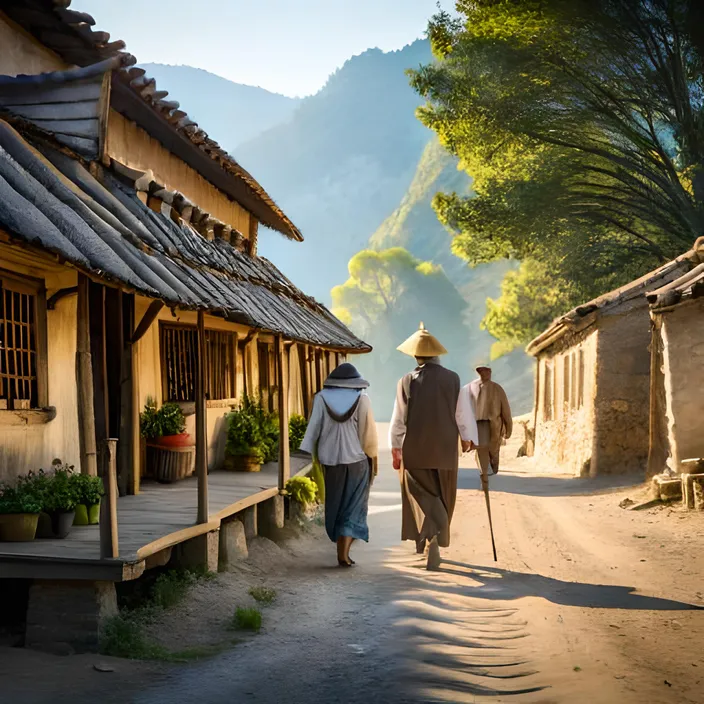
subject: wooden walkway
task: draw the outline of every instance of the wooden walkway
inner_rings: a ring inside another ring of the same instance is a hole
[[[137,565],[153,554],[205,532],[218,528],[221,520],[278,494],[278,463],[271,463],[263,466],[260,473],[215,471],[208,475],[209,523],[196,526],[197,498],[197,479],[193,477],[171,484],[143,482],[140,495],[120,497],[117,506],[120,557],[116,560],[100,560],[99,526],[74,527],[66,539],[40,539],[26,543],[0,543],[0,577],[40,577],[40,573],[46,573],[46,578],[63,578],[70,573],[76,578],[90,578],[71,571],[81,565],[85,574],[122,575],[121,579],[130,578],[128,566]],[[311,458],[300,456],[291,456],[291,477],[308,468]],[[144,570],[142,564],[137,571]]]

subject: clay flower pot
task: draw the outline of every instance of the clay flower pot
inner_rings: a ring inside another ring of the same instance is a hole
[[[235,471],[248,472],[259,472],[261,469],[261,463],[257,457],[246,455],[231,455],[226,458],[225,468]]]
[[[83,504],[77,504],[74,517],[73,525],[78,526],[96,525],[99,524],[100,510],[100,501],[96,504],[89,505]]]
[[[164,448],[185,447],[191,446],[195,443],[191,440],[191,435],[187,433],[180,433],[182,434],[163,436],[156,438],[153,442],[153,444]]]
[[[19,514],[0,514],[0,541],[11,542],[29,542],[35,539],[39,517],[38,513],[23,513]]]

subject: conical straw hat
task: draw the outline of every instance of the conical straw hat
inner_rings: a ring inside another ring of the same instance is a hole
[[[410,356],[428,358],[447,354],[447,351],[441,343],[432,335],[426,330],[422,321],[418,330],[397,348],[401,352]]]

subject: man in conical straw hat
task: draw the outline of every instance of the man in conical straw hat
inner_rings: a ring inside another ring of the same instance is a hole
[[[448,547],[450,540],[450,525],[456,501],[460,432],[456,418],[457,405],[460,388],[460,379],[456,373],[441,366],[439,357],[448,351],[421,323],[419,330],[399,346],[398,350],[416,359],[417,367],[399,381],[390,430],[390,443],[393,455],[394,468],[401,471],[402,499],[402,540],[415,540],[417,553],[423,553],[428,543],[428,569],[437,569],[440,564],[440,547]],[[476,426],[471,418],[463,418],[462,439],[468,444],[477,441]]]

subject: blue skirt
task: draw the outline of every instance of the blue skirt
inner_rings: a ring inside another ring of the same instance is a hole
[[[368,459],[357,463],[332,466],[324,465],[325,490],[325,523],[327,533],[331,541],[336,542],[339,537],[346,536],[368,542],[369,536],[367,521],[368,504],[370,491],[370,465]]]

